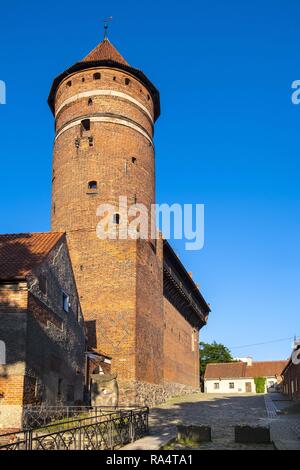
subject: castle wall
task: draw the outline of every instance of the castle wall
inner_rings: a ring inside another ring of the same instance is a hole
[[[165,318],[164,341],[164,378],[165,382],[174,383],[180,383],[197,389],[200,387],[199,368],[199,333],[165,297],[164,300],[164,314]]]

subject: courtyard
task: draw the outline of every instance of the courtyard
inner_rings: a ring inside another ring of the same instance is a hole
[[[266,425],[270,422],[266,409],[264,395],[245,394],[220,396],[220,394],[195,394],[191,395],[175,398],[151,410],[150,415],[150,427],[152,435],[159,434],[163,436],[174,435],[176,431],[176,425],[180,423],[188,425],[189,424],[209,425],[212,429],[212,442],[204,443],[197,447],[199,449],[242,449],[255,449],[274,450],[273,445],[257,444],[239,444],[234,442],[234,426],[242,424],[259,425]],[[176,445],[176,449],[182,448]]]

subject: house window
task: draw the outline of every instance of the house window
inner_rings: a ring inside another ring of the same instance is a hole
[[[41,292],[45,295],[47,294],[47,279],[44,275],[42,276],[41,276],[39,280],[39,284]]]
[[[230,382],[229,384],[229,388],[232,389],[234,389],[234,382]]]
[[[101,74],[99,73],[94,73],[93,78],[95,80],[100,80],[101,78]]]
[[[96,190],[97,188],[97,181],[90,181],[88,184],[88,189],[92,190]]]
[[[81,125],[83,130],[85,131],[89,131],[90,129],[90,119],[85,119],[81,121]]]
[[[70,299],[68,295],[64,292],[62,294],[62,298],[63,310],[68,313],[69,311],[70,303]]]
[[[58,383],[57,394],[58,400],[61,399],[62,391],[62,379],[60,378],[58,379]]]
[[[215,383],[214,384],[214,388],[215,390],[219,389],[219,383],[217,382]]]
[[[67,390],[67,401],[69,402],[73,402],[74,400],[74,386],[72,385],[68,385]]]

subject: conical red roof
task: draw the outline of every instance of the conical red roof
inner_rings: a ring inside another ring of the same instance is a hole
[[[93,49],[81,62],[89,62],[107,60],[113,61],[125,65],[130,65],[126,61],[116,49],[110,42],[106,37],[102,42]]]

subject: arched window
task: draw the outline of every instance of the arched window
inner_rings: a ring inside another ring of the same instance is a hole
[[[6,363],[6,346],[4,341],[0,340],[0,365],[5,365]]]
[[[97,72],[98,73],[94,73],[93,78],[95,80],[100,80],[101,78],[101,74]]]
[[[97,188],[97,181],[90,181],[88,184],[88,189],[92,190],[96,190]]]
[[[120,221],[120,214],[116,213],[117,214],[114,214],[113,218],[113,222],[118,225],[119,225]]]
[[[129,78],[125,78],[125,85],[129,85],[130,83],[130,79]]]

